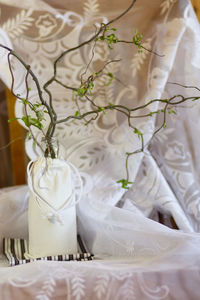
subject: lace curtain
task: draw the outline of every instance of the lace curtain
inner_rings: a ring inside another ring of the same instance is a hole
[[[78,167],[84,180],[84,193],[78,208],[79,231],[86,242],[89,250],[95,254],[96,261],[80,263],[60,263],[39,262],[11,269],[4,267],[0,269],[2,293],[8,297],[9,293],[21,299],[28,293],[37,299],[56,299],[63,296],[72,299],[170,299],[198,299],[199,273],[199,206],[200,202],[199,187],[199,114],[200,106],[198,102],[188,102],[176,109],[176,114],[169,114],[166,121],[167,126],[152,138],[154,130],[162,124],[162,114],[157,114],[145,119],[136,119],[135,124],[144,134],[146,147],[144,152],[131,157],[129,166],[130,180],[134,182],[128,191],[123,191],[116,181],[125,176],[125,153],[140,148],[140,140],[128,127],[126,120],[122,118],[118,112],[107,113],[87,127],[77,122],[62,123],[57,127],[56,135],[66,150],[67,159]],[[186,0],[159,0],[155,1],[139,0],[128,14],[114,25],[120,37],[130,39],[136,29],[143,34],[143,45],[164,56],[157,56],[144,50],[141,54],[134,45],[117,45],[111,52],[103,43],[96,46],[94,58],[88,69],[87,74],[98,71],[108,59],[123,59],[108,65],[106,71],[114,73],[117,79],[114,84],[104,89],[108,79],[103,77],[96,87],[98,105],[105,105],[109,102],[126,105],[130,107],[147,103],[150,99],[167,98],[183,93],[187,97],[199,95],[199,91],[193,88],[186,88],[169,83],[175,82],[185,85],[198,87],[200,62],[199,55],[200,30],[190,2]],[[128,7],[130,1],[108,1],[89,0],[81,1],[1,1],[1,22],[0,37],[1,43],[16,50],[31,67],[40,80],[41,85],[52,76],[52,63],[64,49],[75,46],[94,33],[96,25],[111,19]],[[27,187],[20,187],[13,190],[1,191],[0,236],[10,235],[27,238]],[[58,72],[59,79],[68,84],[78,87],[80,78],[92,56],[92,47],[86,46],[68,55],[59,63]],[[54,101],[54,105],[59,118],[75,112],[76,108],[70,92],[57,85],[51,85]],[[179,230],[172,230],[148,218],[154,209],[158,209],[166,214],[172,215]],[[13,60],[14,71],[16,76],[15,91],[24,94],[24,70],[17,61]],[[1,78],[9,87],[10,77],[5,54],[1,49]],[[35,149],[31,141],[26,141],[26,151],[31,159],[35,159],[39,153],[39,149]],[[30,81],[30,96],[33,102],[38,100],[34,84]],[[16,114],[19,118],[23,112],[23,104],[16,103]],[[90,108],[90,103],[81,102],[80,107],[81,111]],[[161,107],[156,104],[151,108],[156,111]],[[34,134],[40,135],[35,129]]]

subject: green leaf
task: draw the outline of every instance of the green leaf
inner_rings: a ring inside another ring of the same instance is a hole
[[[12,123],[11,122],[16,120],[21,118],[11,118],[13,119],[8,119],[8,123]]]
[[[77,89],[77,92],[80,97],[84,96],[87,90],[85,87],[81,87]]]
[[[108,26],[106,26],[105,31],[105,32],[112,31],[117,31],[117,29],[115,28],[111,28]]]
[[[94,83],[92,80],[90,83],[89,81],[88,89],[90,93],[90,95],[92,95],[92,91],[94,87]]]
[[[175,110],[171,109],[168,111],[168,114],[175,114],[176,115],[177,114]]]
[[[143,49],[142,51],[142,41],[143,35],[136,30],[135,29],[135,34],[132,39],[132,41],[138,48],[138,53],[142,53]]]
[[[26,135],[26,137],[28,140],[32,139],[32,136],[30,132],[28,131]]]
[[[93,81],[91,81],[88,86],[89,89],[93,89],[94,88],[94,84]]]
[[[43,120],[43,116],[41,112],[39,111],[37,111],[35,112],[37,117],[39,121]]]
[[[114,49],[110,46],[113,44],[118,42],[118,38],[116,37],[114,33],[110,33],[112,34],[104,35],[104,34],[100,36],[99,36],[97,40],[103,41],[107,41],[108,46],[110,49]],[[115,31],[116,31],[116,28],[111,28],[111,29],[108,27],[107,26],[104,32],[104,33],[110,31],[110,30]]]
[[[149,113],[150,116],[153,116],[153,114],[156,114],[161,112],[163,110],[157,110],[159,111],[154,111]]]
[[[109,101],[109,105],[110,109],[113,109],[114,108],[114,104],[110,102]]]
[[[79,111],[76,111],[74,115],[75,116],[79,116]]]
[[[104,107],[100,107],[97,109],[101,112],[104,112],[105,110],[105,108]]]
[[[23,104],[27,105],[28,103],[28,101],[23,98],[20,99]]]
[[[43,105],[39,102],[36,103],[32,106],[35,108],[41,107]]]
[[[141,33],[139,33],[136,29],[135,34],[132,39],[132,42],[136,45],[137,45],[140,50],[141,46],[142,48],[141,43],[143,37]]]
[[[116,43],[118,42],[118,38],[116,37],[114,33],[111,34],[106,36],[105,39],[107,40],[108,44],[109,48],[111,44]]]
[[[28,128],[31,124],[30,123],[31,116],[29,115],[27,116],[23,116],[21,119]]]
[[[121,187],[125,189],[129,189],[128,185],[133,184],[133,182],[129,182],[129,181],[125,179],[120,179],[122,180],[119,180],[115,183],[121,183]]]
[[[109,71],[106,75],[109,77],[109,81],[105,84],[105,86],[109,86],[112,82],[114,78],[114,75],[110,72]]]
[[[136,134],[137,134],[139,139],[141,138],[142,135],[143,137],[143,133],[138,130],[136,127],[134,130],[135,135]]]
[[[165,122],[163,124],[163,128],[167,128],[165,127],[167,126]]]
[[[30,127],[31,125],[37,127],[38,129],[42,129],[43,128],[43,124],[38,120],[39,119],[33,118],[29,115],[27,116],[23,116],[21,119],[27,127]]]
[[[32,125],[38,128],[38,129],[42,129],[43,128],[43,124],[37,119],[35,118],[31,118],[30,121],[30,125]]]

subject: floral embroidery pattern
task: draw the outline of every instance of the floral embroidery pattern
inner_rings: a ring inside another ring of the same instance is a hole
[[[49,14],[45,14],[40,16],[36,23],[36,27],[40,28],[39,29],[39,36],[41,37],[45,37],[49,35],[57,25],[55,19]]]
[[[38,295],[36,297],[37,300],[47,300],[51,299],[51,298],[56,286],[56,283],[54,279],[53,279],[50,275],[45,282],[44,280],[44,283],[41,290],[40,290]]]
[[[8,19],[2,26],[3,30],[5,30],[10,38],[14,39],[15,38],[19,36],[33,24],[34,18],[31,17],[32,11],[31,9],[27,10],[23,10],[13,18]]]
[[[99,11],[99,4],[97,0],[89,0],[85,3],[84,4],[84,17],[87,22],[97,16]]]

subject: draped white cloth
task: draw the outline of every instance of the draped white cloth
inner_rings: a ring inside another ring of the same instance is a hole
[[[193,299],[199,299],[200,263],[199,259],[200,247],[200,210],[198,136],[200,105],[196,102],[188,102],[176,109],[177,115],[169,114],[166,121],[167,127],[161,131],[151,140],[153,132],[162,121],[162,114],[156,114],[148,118],[136,119],[135,124],[144,134],[146,147],[144,152],[131,157],[129,166],[130,180],[134,182],[129,191],[125,191],[115,182],[125,176],[125,153],[140,148],[140,139],[129,130],[127,123],[118,112],[107,113],[87,127],[77,121],[59,125],[55,134],[65,147],[67,159],[80,170],[84,184],[83,195],[78,207],[78,228],[90,251],[95,254],[96,260],[89,262],[38,262],[12,268],[7,267],[2,257],[2,268],[0,268],[0,294],[2,299],[27,299],[27,293],[30,299]],[[121,39],[131,39],[136,29],[143,34],[143,45],[164,56],[160,57],[145,51],[139,53],[134,45],[117,45],[111,52],[103,43],[96,46],[94,59],[87,72],[93,72],[102,67],[106,60],[122,58],[120,62],[107,65],[107,71],[114,73],[118,80],[104,90],[104,86],[108,79],[103,77],[96,87],[99,105],[105,105],[110,102],[130,106],[142,105],[155,98],[169,98],[176,94],[188,96],[199,96],[199,91],[193,88],[184,88],[168,82],[175,82],[185,85],[198,87],[200,59],[199,60],[200,30],[191,5],[188,0],[139,0],[126,16],[114,24]],[[77,45],[94,32],[94,25],[111,19],[128,7],[131,1],[100,1],[94,0],[80,1],[1,1],[1,24],[0,39],[1,43],[14,48],[26,61],[40,78],[41,85],[52,76],[52,63],[64,49]],[[0,192],[0,237],[7,236],[27,238],[27,187],[20,187]],[[83,74],[92,54],[91,48],[86,46],[67,56],[60,62],[58,69],[59,79],[73,86],[79,86],[80,74]],[[77,110],[70,92],[54,84],[51,88],[53,93],[55,108],[60,118]],[[147,218],[155,207],[172,215],[180,230],[173,230]],[[15,88],[21,95],[24,91],[24,71],[17,62],[13,61],[16,77]],[[11,83],[5,54],[0,61],[1,67],[0,76],[5,83]],[[31,142],[26,141],[27,154],[34,160],[37,156],[40,149],[34,149]],[[33,84],[30,80],[30,96],[33,101],[37,101],[37,95]],[[16,106],[16,116],[22,115],[23,105],[19,103]],[[83,111],[90,108],[90,103],[81,102],[79,108]],[[150,110],[156,110],[160,108],[157,102]]]

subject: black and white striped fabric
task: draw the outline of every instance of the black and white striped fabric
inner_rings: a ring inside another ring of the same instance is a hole
[[[78,244],[78,253],[76,254],[70,254],[62,255],[50,256],[32,259],[26,259],[24,255],[28,250],[28,244],[26,240],[17,238],[4,238],[3,241],[3,252],[4,254],[7,258],[9,262],[10,266],[20,265],[23,264],[40,260],[62,261],[88,261],[93,259],[94,255],[87,252],[86,248],[80,236],[78,234],[77,238]]]

